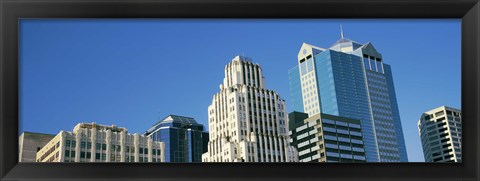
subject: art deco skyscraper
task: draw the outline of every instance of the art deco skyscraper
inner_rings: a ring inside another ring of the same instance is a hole
[[[404,162],[408,161],[396,98],[391,69],[389,65],[384,63],[382,56],[371,43],[361,44],[344,37],[342,32],[339,40],[329,48],[321,48],[304,42],[298,54],[298,65],[289,70],[290,83],[293,111],[308,113],[310,116],[320,113],[360,120],[362,128],[362,132],[365,143],[367,162]]]
[[[236,56],[225,68],[225,77],[220,87],[220,91],[213,96],[212,104],[208,108],[209,140],[208,147],[208,151],[202,155],[202,162],[289,162],[298,161],[297,152],[289,143],[288,128],[285,102],[275,91],[266,89],[261,67],[257,64],[251,62],[251,59],[241,56]]]

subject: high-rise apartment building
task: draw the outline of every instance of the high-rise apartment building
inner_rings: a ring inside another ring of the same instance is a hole
[[[304,112],[313,115],[320,113],[350,118],[361,121],[362,131],[365,144],[367,162],[407,162],[407,156],[396,98],[391,68],[388,64],[384,63],[382,56],[375,48],[372,43],[361,44],[343,37],[343,31],[341,38],[329,48],[322,48],[305,43],[301,47],[298,56],[298,65],[289,70],[290,84],[293,111]]]
[[[289,143],[288,129],[285,102],[275,91],[266,89],[264,79],[260,65],[252,63],[251,59],[241,56],[236,56],[225,68],[225,77],[220,87],[220,91],[213,96],[212,104],[208,108],[208,118],[210,137],[208,145],[208,152],[202,155],[202,161],[207,162],[292,162],[298,160],[296,150]]]
[[[428,162],[462,162],[462,157],[461,149],[462,147],[462,118],[461,110],[449,107],[443,106],[423,113],[418,122],[418,127],[423,149],[425,161]]]
[[[19,162],[35,162],[36,160],[36,155],[39,150],[45,146],[48,142],[55,137],[55,135],[49,134],[38,133],[28,132],[23,132],[19,137]]]
[[[289,132],[292,145],[297,148],[300,162],[366,162],[364,144],[361,129],[361,125],[360,121],[342,117],[325,114],[318,114],[308,117],[308,114],[297,112],[293,112],[289,114]]]
[[[164,143],[154,141],[149,137],[140,135],[136,133],[132,135],[128,133],[127,129],[114,126],[99,125],[94,123],[79,123],[74,127],[73,132],[62,131],[58,134],[37,153],[36,162],[164,162]]]
[[[202,154],[207,151],[208,136],[208,132],[204,131],[204,126],[196,122],[194,118],[174,115],[169,115],[148,129],[144,135],[151,137],[155,141],[163,142],[165,145],[165,162],[202,162]]]

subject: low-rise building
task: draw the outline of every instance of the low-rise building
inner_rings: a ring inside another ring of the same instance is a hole
[[[293,112],[289,114],[289,133],[291,138],[290,141],[291,145],[297,148],[300,162],[366,162],[365,152],[365,148],[362,133],[361,124],[359,120],[325,114],[318,114],[308,117],[308,114],[297,112]]]
[[[36,155],[38,151],[42,148],[56,136],[52,134],[37,133],[29,132],[23,132],[19,137],[19,162],[35,162],[36,160]]]
[[[194,118],[175,115],[169,115],[154,125],[143,134],[153,139],[153,140],[165,143],[165,162],[201,162],[203,153],[207,152],[208,134],[204,129],[203,125],[196,122]]]
[[[36,162],[164,162],[164,143],[153,141],[151,138],[137,134],[129,134],[127,129],[115,126],[99,125],[95,123],[79,123],[74,127],[73,132],[62,131],[58,134],[37,153]]]

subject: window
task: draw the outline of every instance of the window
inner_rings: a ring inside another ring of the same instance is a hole
[[[368,59],[368,56],[366,59],[364,56],[363,61],[364,59],[364,65],[366,70],[370,70],[371,69],[370,66]]]
[[[96,153],[95,155],[95,159],[98,159],[99,161],[100,157],[100,153]]]
[[[81,143],[81,148],[85,148],[86,144],[83,140]]]
[[[86,155],[87,159],[89,159],[91,158],[91,152],[87,152],[87,157]]]
[[[139,148],[139,153],[142,154],[143,154],[143,148]]]
[[[106,160],[106,154],[104,153],[102,153],[102,157],[101,158],[102,160]]]
[[[73,141],[72,139],[72,147],[75,148],[76,146],[76,141]]]
[[[377,58],[376,64],[377,62],[377,68],[378,72],[383,73],[383,71],[384,73],[382,64],[380,60],[380,59]]]
[[[100,150],[101,148],[101,144],[100,143],[96,143],[96,150]]]
[[[102,150],[106,150],[106,144],[102,144]]]
[[[87,149],[91,149],[92,145],[91,142],[87,142]]]
[[[71,157],[75,157],[75,151],[71,151]]]
[[[376,68],[375,63],[375,61],[373,57],[370,57],[369,62],[370,60],[371,70],[376,71],[375,66]]]
[[[145,148],[144,153],[147,154],[148,154],[148,148]]]
[[[66,140],[66,147],[70,147],[70,142],[71,144],[70,140]]]
[[[80,155],[80,158],[85,158],[85,152],[82,151]]]
[[[67,150],[65,153],[65,157],[67,157],[67,159],[70,155],[70,151]]]

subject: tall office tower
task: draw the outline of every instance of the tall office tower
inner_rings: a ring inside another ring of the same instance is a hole
[[[407,162],[407,156],[393,82],[391,69],[389,65],[384,63],[382,56],[375,48],[372,43],[360,44],[344,37],[342,32],[341,39],[327,49],[303,43],[298,55],[298,65],[289,71],[293,111],[303,112],[313,115],[321,113],[361,120],[362,131],[365,143],[367,162]]]
[[[424,156],[426,162],[461,162],[462,160],[461,148],[462,142],[462,125],[461,110],[449,107],[443,106],[423,113],[418,122],[419,135],[420,135],[423,148]]]
[[[298,161],[296,150],[289,143],[287,119],[286,115],[285,102],[277,93],[272,90],[266,89],[261,67],[257,64],[251,62],[251,59],[241,56],[236,56],[225,68],[225,77],[220,87],[220,91],[213,96],[212,104],[208,108],[210,140],[208,144],[208,152],[202,155],[202,161],[207,162],[289,162]]]
[[[196,122],[194,118],[174,115],[170,115],[165,118],[154,125],[146,131],[145,135],[152,138],[153,140],[165,143],[165,162],[201,162],[202,154],[207,151],[208,136],[208,132],[204,131],[204,126]]]
[[[114,126],[99,125],[94,123],[79,123],[74,127],[73,132],[60,131],[56,136],[39,151],[37,152],[36,159],[37,162],[164,162],[164,143],[154,141],[150,138],[136,133],[132,135],[128,133],[127,129]]]
[[[308,114],[297,112],[293,112],[289,114],[289,132],[292,146],[296,147],[299,153],[299,162],[365,162],[366,160],[363,138],[361,132],[361,124],[359,120],[325,114],[318,114],[308,117]]]
[[[49,134],[38,133],[28,132],[23,132],[19,137],[19,162],[35,162],[36,158],[36,153],[48,143],[52,139],[56,136],[55,135]]]

